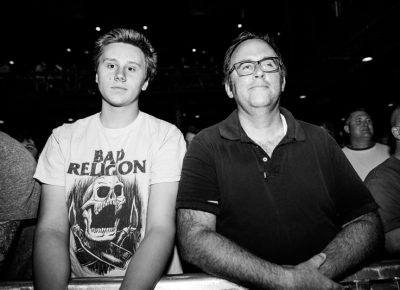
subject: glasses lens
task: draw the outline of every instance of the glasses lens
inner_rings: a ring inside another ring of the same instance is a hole
[[[268,72],[275,71],[279,68],[279,64],[278,59],[274,58],[264,59],[261,63],[260,62],[261,68],[264,72]]]
[[[239,75],[243,76],[246,75],[252,74],[254,72],[255,64],[251,62],[243,62],[239,64],[239,65],[236,69]]]

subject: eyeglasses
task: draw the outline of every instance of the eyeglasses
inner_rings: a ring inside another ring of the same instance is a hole
[[[279,57],[267,57],[257,61],[244,61],[233,64],[232,68],[230,69],[229,74],[231,74],[235,69],[239,76],[244,76],[253,74],[257,67],[259,66],[263,72],[270,73],[276,72],[280,69],[281,63],[279,59]]]

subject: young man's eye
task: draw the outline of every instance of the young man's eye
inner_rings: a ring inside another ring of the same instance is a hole
[[[109,63],[105,65],[107,66],[106,67],[110,69],[111,69],[115,68],[115,64]]]

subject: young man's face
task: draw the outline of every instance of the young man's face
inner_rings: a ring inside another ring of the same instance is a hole
[[[229,97],[234,98],[240,107],[246,111],[255,108],[271,106],[275,106],[279,101],[279,97],[284,88],[285,80],[282,80],[280,71],[269,73],[261,71],[260,67],[257,67],[253,74],[244,76],[239,76],[235,69],[231,74],[232,89],[226,84],[226,89]],[[250,40],[246,40],[238,46],[233,54],[230,62],[232,67],[236,63],[248,60],[253,61],[258,61],[267,57],[275,57],[277,56],[274,50],[264,41],[257,39]]]
[[[96,81],[103,98],[103,105],[105,104],[114,107],[124,107],[133,105],[137,105],[138,97],[141,91],[146,89],[148,85],[148,81],[146,81],[146,68],[145,57],[143,53],[138,47],[124,43],[112,43],[105,47],[99,63],[96,75]]]

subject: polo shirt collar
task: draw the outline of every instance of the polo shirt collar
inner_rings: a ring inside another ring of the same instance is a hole
[[[218,126],[220,134],[223,138],[230,140],[239,140],[243,142],[251,141],[242,128],[239,121],[237,109],[236,109],[223,121]],[[305,133],[303,129],[299,123],[287,109],[280,107],[280,112],[285,118],[288,126],[286,135],[282,141],[286,142],[297,141],[305,141]]]

